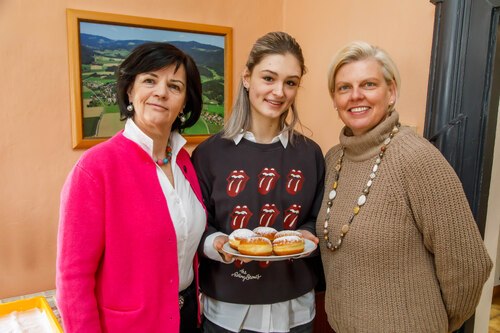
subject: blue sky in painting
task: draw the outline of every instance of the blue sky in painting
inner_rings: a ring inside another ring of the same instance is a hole
[[[84,22],[80,22],[80,33],[90,34],[105,37],[114,40],[128,40],[130,39],[156,41],[195,41],[200,43],[212,45],[224,48],[224,36],[200,34],[175,31],[171,31],[155,29],[136,27],[131,27],[108,24],[103,24]]]

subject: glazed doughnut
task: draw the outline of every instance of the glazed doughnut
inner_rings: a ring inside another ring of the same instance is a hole
[[[274,253],[278,256],[283,255],[287,255],[300,253],[304,251],[305,244],[303,238],[296,236],[285,236],[277,238],[273,241],[273,249]]]
[[[284,230],[277,232],[275,235],[275,239],[280,237],[287,236],[296,236],[302,238],[303,238],[302,233],[298,231],[294,230]]]
[[[256,236],[256,235],[253,231],[248,229],[243,228],[241,229],[237,229],[232,232],[229,236],[229,243],[230,247],[238,251],[238,247],[241,240],[244,239]]]
[[[272,255],[273,251],[273,246],[271,242],[268,238],[256,236],[256,237],[245,238],[241,240],[238,247],[238,251],[242,254],[246,255],[259,256],[267,256]]]
[[[255,233],[259,236],[267,238],[271,241],[273,241],[277,232],[277,230],[271,227],[267,227],[261,226],[254,229],[253,230],[254,234]]]

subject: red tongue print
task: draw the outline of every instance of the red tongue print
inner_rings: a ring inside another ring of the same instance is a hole
[[[246,205],[240,206],[239,205],[234,207],[232,212],[230,216],[231,216],[231,228],[234,230],[244,228],[247,226],[250,219],[253,214],[248,208]]]
[[[274,168],[263,168],[258,177],[259,179],[258,188],[258,192],[262,195],[264,195],[268,193],[275,188],[277,182],[280,177],[280,176],[276,171]]]
[[[294,230],[298,217],[300,213],[301,207],[300,205],[293,204],[285,210],[285,215],[283,223],[285,229],[290,229]]]
[[[259,265],[261,268],[265,268],[269,266],[270,264],[270,262],[268,261],[261,261],[260,260]]]
[[[244,264],[244,262],[240,260],[236,259],[234,262],[235,267],[237,268],[241,268]]]
[[[286,189],[289,194],[294,195],[301,191],[304,181],[304,177],[301,170],[295,170],[293,169],[288,173],[287,178],[287,185]]]
[[[226,192],[227,190],[227,194],[231,197],[235,197],[236,196],[245,189],[246,184],[249,180],[249,176],[246,174],[244,170],[233,170],[227,178],[227,183],[228,181]]]
[[[275,204],[265,204],[261,209],[260,213],[259,226],[262,226],[269,227],[273,225],[276,219],[276,218],[279,214],[280,213]]]

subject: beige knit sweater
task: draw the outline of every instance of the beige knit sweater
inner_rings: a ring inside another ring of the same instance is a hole
[[[336,243],[342,225],[348,222],[354,206],[366,183],[381,145],[399,119],[398,112],[394,112],[370,132],[358,137],[345,135],[345,128],[340,137],[340,144],[332,148],[326,155],[327,170],[325,196],[317,222],[317,229],[327,285],[325,306],[329,323],[337,333],[353,332],[388,333],[448,332],[458,329],[475,311],[483,285],[489,275],[492,265],[472,215],[460,182],[454,171],[437,149],[408,128],[402,127],[389,145],[378,171],[366,203],[354,220],[338,251],[332,252],[326,248],[323,232],[327,199],[335,174],[334,170],[342,145],[346,147],[336,198],[333,203],[329,227],[330,240]]]

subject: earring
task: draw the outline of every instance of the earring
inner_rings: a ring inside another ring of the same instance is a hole
[[[134,111],[134,107],[132,103],[131,103],[126,107],[127,111],[132,112]]]
[[[180,119],[181,124],[184,124],[186,121],[186,117],[184,113],[185,112],[180,112],[178,116],[179,121]]]

